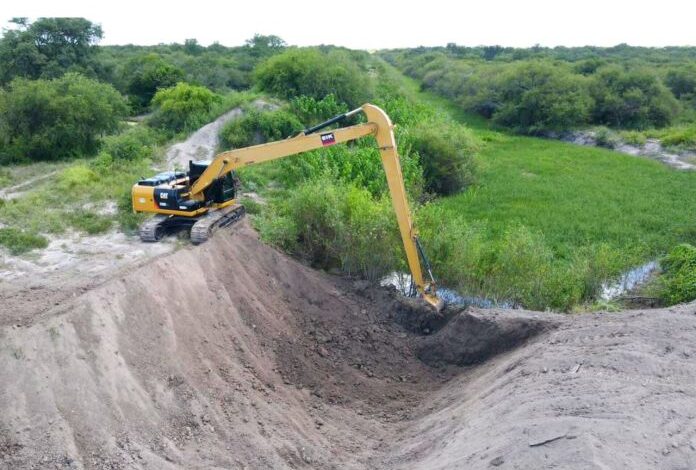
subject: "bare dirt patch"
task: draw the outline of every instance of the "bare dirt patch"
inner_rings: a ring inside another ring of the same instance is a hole
[[[313,271],[260,242],[245,222],[198,247],[188,247],[122,274],[55,307],[32,324],[0,327],[0,468],[581,468],[693,468],[696,464],[696,365],[696,304],[668,310],[626,312],[619,314],[565,316],[535,312],[472,309],[448,314],[442,323],[431,317],[412,317],[392,293]]]

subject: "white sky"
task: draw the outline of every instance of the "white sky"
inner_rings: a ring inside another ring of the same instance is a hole
[[[603,0],[489,0],[461,1],[429,0],[425,1],[315,0],[276,1],[258,0],[226,1],[196,0],[160,2],[141,0],[0,0],[0,22],[4,28],[11,17],[24,16],[34,19],[41,16],[81,16],[102,25],[105,35],[101,44],[151,44],[181,42],[188,38],[196,38],[204,46],[216,41],[229,46],[240,45],[255,33],[278,35],[292,45],[335,44],[357,49],[370,49],[440,45],[452,42],[462,45],[500,45],[526,47],[539,43],[544,46],[578,46],[587,45],[610,46],[622,43],[645,46],[696,45],[696,0],[629,1]]]

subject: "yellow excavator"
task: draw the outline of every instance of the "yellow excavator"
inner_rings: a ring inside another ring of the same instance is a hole
[[[215,156],[212,161],[189,161],[189,172],[164,172],[140,181],[132,187],[132,202],[134,211],[157,214],[142,224],[139,231],[142,240],[148,242],[159,241],[167,232],[184,227],[190,230],[191,243],[198,244],[207,240],[216,229],[230,225],[244,216],[244,207],[236,202],[238,183],[235,170],[242,167],[262,163],[313,150],[370,136],[374,137],[378,145],[413,282],[418,292],[426,302],[439,311],[444,304],[437,294],[436,285],[429,263],[420,243],[410,215],[396,143],[391,120],[383,110],[371,104],[365,104],[359,108],[337,116],[305,130],[298,135],[287,139],[223,152]],[[323,129],[347,119],[361,112],[368,118],[365,123],[319,132]],[[429,279],[424,276],[424,267]]]

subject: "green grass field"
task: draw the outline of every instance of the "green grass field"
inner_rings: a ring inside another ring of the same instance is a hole
[[[621,154],[600,148],[583,147],[552,140],[519,136],[490,128],[487,120],[466,113],[454,103],[428,92],[420,92],[415,81],[404,77],[403,85],[416,98],[445,112],[453,119],[471,128],[482,143],[477,158],[479,169],[477,184],[461,194],[436,200],[422,208],[419,214],[421,229],[433,252],[434,264],[444,282],[464,293],[514,301],[531,308],[569,310],[592,303],[601,283],[618,276],[621,272],[663,255],[679,242],[696,242],[696,172],[679,172],[655,161]]]

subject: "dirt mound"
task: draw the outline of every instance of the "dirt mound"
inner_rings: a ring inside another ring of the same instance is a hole
[[[694,468],[694,424],[696,308],[605,316],[564,317],[545,313],[480,311],[453,314],[450,322],[407,318],[392,294],[313,271],[259,242],[253,230],[243,224],[201,246],[186,248],[145,265],[54,308],[26,326],[6,325],[0,331],[0,468],[362,468],[643,468],[647,467]],[[457,366],[484,361],[475,367]]]
[[[511,311],[480,311],[453,312],[446,326],[424,339],[417,352],[420,359],[430,365],[452,364],[462,366],[478,364],[499,353],[515,348],[530,338],[554,327],[558,324],[546,316],[531,312]]]

